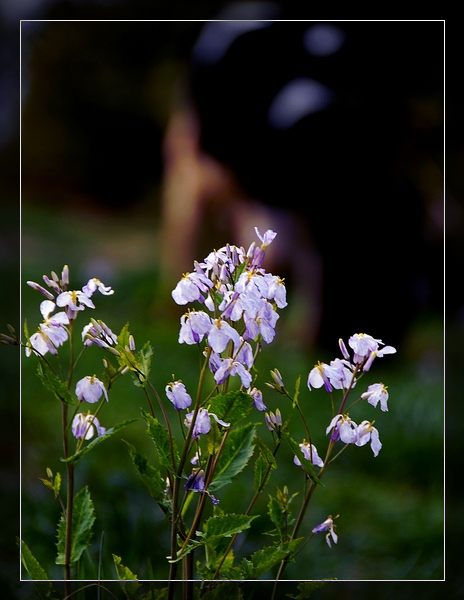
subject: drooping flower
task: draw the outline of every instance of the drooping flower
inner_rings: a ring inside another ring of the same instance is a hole
[[[382,447],[379,437],[378,431],[373,425],[373,421],[372,423],[364,419],[357,428],[357,439],[355,443],[358,446],[362,446],[366,444],[370,441],[371,448],[375,457],[378,455]]]
[[[103,394],[108,402],[108,395],[104,385],[95,375],[91,376],[86,376],[77,382],[75,390],[76,395],[79,401],[85,401],[89,403],[94,403],[98,401]]]
[[[240,345],[240,338],[238,333],[234,328],[221,318],[218,318],[213,320],[211,327],[208,334],[208,344],[215,352],[219,354],[225,350],[229,342],[233,340],[235,348]]]
[[[372,336],[362,333],[360,334],[355,334],[350,337],[348,341],[349,346],[353,349],[354,353],[354,357],[353,359],[356,364],[360,364],[370,356],[371,352],[378,350],[379,344],[383,344],[382,340],[373,338]]]
[[[261,391],[254,387],[247,389],[247,393],[253,398],[253,405],[258,411],[263,412],[267,410],[267,408],[263,401],[263,396]]]
[[[200,469],[193,469],[191,474],[188,478],[183,488],[188,491],[196,491],[202,493],[207,493],[211,500],[214,506],[221,502],[206,490],[206,485],[204,477],[204,471]]]
[[[91,297],[93,293],[97,290],[104,295],[110,295],[114,294],[114,290],[109,286],[105,286],[99,279],[95,278],[91,278],[87,283],[81,290],[89,297]]]
[[[231,423],[227,423],[218,418],[214,413],[209,413],[207,409],[201,407],[198,412],[192,432],[192,438],[198,438],[202,434],[206,434],[210,432],[211,426],[211,415],[216,421],[216,422],[224,427],[229,427]],[[192,411],[185,416],[184,423],[187,427],[191,427],[193,416],[195,411]]]
[[[184,305],[190,302],[198,301],[202,303],[204,302],[205,298],[202,293],[206,293],[213,286],[213,282],[207,277],[199,267],[197,263],[194,264],[196,269],[194,272],[184,274],[181,280],[180,280],[171,294],[175,302],[180,305]]]
[[[72,434],[78,439],[90,440],[94,435],[94,425],[97,430],[98,437],[102,436],[106,433],[106,429],[101,426],[96,416],[89,414],[85,415],[82,413],[75,414],[72,424]]]
[[[334,530],[336,526],[334,524],[333,519],[330,514],[327,519],[322,523],[318,525],[312,529],[312,533],[316,534],[322,532],[327,532],[325,537],[327,543],[330,549],[331,548],[331,544],[330,537],[332,537],[334,543],[337,543],[338,537]]]
[[[180,320],[181,326],[178,339],[179,343],[185,343],[189,345],[200,343],[210,330],[212,326],[212,321],[208,314],[203,311],[190,311],[183,315]]]
[[[373,362],[376,357],[382,357],[387,354],[391,354],[396,353],[396,349],[391,346],[386,346],[379,350],[375,350],[371,351],[369,357],[363,366],[363,371],[368,371],[370,368]]]
[[[326,430],[326,435],[333,429],[331,437],[332,441],[336,441],[340,440],[346,444],[350,444],[354,443],[358,440],[357,425],[347,414],[339,414],[334,416]]]
[[[173,404],[176,410],[179,410],[187,408],[192,404],[192,400],[186,389],[185,385],[180,381],[175,381],[167,385],[165,389],[167,397]]]
[[[328,366],[324,363],[318,362],[309,373],[307,384],[310,391],[311,387],[318,388],[324,386],[327,392],[331,392],[332,388],[328,376],[326,372]]]
[[[380,407],[383,412],[388,411],[387,403],[389,395],[387,391],[388,386],[386,386],[382,383],[376,383],[368,386],[368,390],[362,394],[361,393],[361,398],[366,399],[372,406],[377,407],[377,405],[380,401]]]
[[[64,325],[69,325],[69,318],[65,312],[59,312],[54,315],[51,314],[55,308],[55,303],[49,300],[44,300],[40,305],[40,310],[43,317],[43,321],[39,326],[38,331],[29,337],[30,346],[26,347],[26,356],[29,356],[33,350],[42,356],[49,352],[52,354],[58,353],[56,349],[64,343],[68,338],[68,333]]]
[[[306,460],[310,461],[313,464],[320,467],[325,466],[322,460],[319,456],[316,448],[313,444],[309,444],[305,439],[303,442],[299,444],[299,446]]]
[[[229,376],[239,375],[244,388],[247,388],[251,385],[252,377],[251,373],[247,370],[243,364],[231,358],[224,358],[226,359],[219,358],[219,366],[214,374],[214,378],[217,384],[220,385],[224,383]]]

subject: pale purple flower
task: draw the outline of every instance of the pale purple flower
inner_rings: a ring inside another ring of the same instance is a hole
[[[332,441],[338,441],[339,439],[346,444],[355,443],[358,439],[357,424],[346,415],[339,414],[334,416],[326,430],[326,435],[333,429],[331,437]]]
[[[327,519],[322,523],[313,528],[311,532],[315,534],[323,532],[327,532],[326,536],[326,541],[330,549],[331,545],[330,536],[331,536],[334,542],[337,543],[338,537],[334,530],[335,526],[330,514]]]
[[[238,332],[230,325],[225,321],[219,318],[213,320],[211,327],[208,334],[208,344],[216,353],[220,353],[224,351],[230,341],[234,341],[234,346],[237,347],[240,345],[240,338]]]
[[[361,422],[356,431],[357,435],[357,441],[354,443],[358,446],[362,446],[366,444],[370,441],[371,448],[373,452],[375,457],[378,455],[382,447],[379,437],[378,431],[371,422],[366,420]]]
[[[77,311],[81,311],[85,309],[85,307],[96,308],[92,301],[84,292],[78,290],[76,291],[66,291],[61,293],[56,300],[56,304],[61,307],[66,307],[68,316],[71,319],[75,318]]]
[[[363,371],[368,371],[370,368],[373,362],[376,357],[381,357],[387,354],[391,354],[396,353],[396,349],[394,347],[390,346],[385,346],[385,347],[379,350],[374,350],[370,353],[369,357],[365,363],[363,367]]]
[[[254,387],[247,389],[247,393],[252,397],[253,401],[253,405],[258,411],[262,412],[266,410],[267,410],[267,408],[264,403],[263,400],[263,396],[261,391]]]
[[[328,378],[332,387],[335,389],[349,389],[350,383],[353,388],[355,385],[353,378],[353,373],[347,365],[351,365],[346,361],[338,358],[330,362],[330,365],[324,365],[324,373]]]
[[[98,401],[103,394],[108,402],[108,395],[104,385],[95,375],[91,376],[86,376],[77,382],[75,390],[76,395],[79,401],[85,401],[89,403],[94,403]]]
[[[175,381],[167,385],[165,389],[167,397],[173,404],[176,410],[186,409],[192,404],[192,400],[186,389],[185,385],[180,381]]]
[[[332,387],[327,374],[327,370],[328,366],[324,363],[318,362],[309,373],[307,384],[310,391],[312,386],[314,388],[319,388],[324,385],[327,392],[332,392]]]
[[[263,248],[267,248],[272,242],[276,236],[278,234],[277,233],[271,230],[267,230],[264,234],[265,235],[261,235],[257,227],[255,227],[255,231],[259,239],[261,240]]]
[[[209,413],[207,409],[201,407],[198,412],[197,416],[192,432],[192,438],[198,438],[202,434],[206,434],[210,432],[211,426],[211,422],[210,417],[213,416],[216,422],[224,427],[229,427],[231,423],[226,423],[218,418],[214,413]],[[192,411],[185,416],[184,424],[188,427],[190,427],[192,422],[193,416],[195,411]]]
[[[182,305],[195,301],[204,302],[205,299],[202,292],[207,292],[213,285],[212,281],[202,272],[197,263],[195,265],[196,270],[194,272],[184,274],[182,279],[180,280],[171,294],[174,300],[177,304]]]
[[[279,316],[270,303],[266,300],[262,298],[258,309],[253,316],[247,314],[245,318],[245,323],[246,329],[244,335],[243,334],[244,339],[249,339],[256,340],[260,334],[262,338],[267,344],[271,343],[275,336],[275,326]]]
[[[78,439],[90,440],[94,435],[94,425],[97,430],[98,437],[102,436],[106,433],[106,429],[101,426],[96,416],[89,414],[85,415],[82,413],[75,414],[72,424],[72,434]]]
[[[220,359],[220,364],[214,374],[214,378],[217,384],[220,385],[224,383],[229,376],[239,375],[243,386],[248,389],[252,381],[252,376],[249,371],[248,372],[243,364],[231,358],[226,358],[224,359]]]
[[[235,361],[239,362],[249,368],[253,367],[254,361],[254,357],[253,350],[250,344],[244,341],[240,337],[240,345],[238,351],[235,348],[235,353],[233,357]]]
[[[305,439],[299,446],[306,460],[310,461],[313,464],[320,467],[325,466],[322,460],[319,456],[316,448],[313,444],[309,444]]]
[[[388,386],[386,386],[382,383],[374,383],[376,384],[369,385],[367,390],[365,393],[361,394],[361,398],[366,399],[372,406],[376,407],[380,401],[380,407],[383,412],[388,411],[387,403],[389,395],[387,391]]]
[[[110,295],[114,294],[114,290],[109,286],[105,286],[99,279],[95,278],[91,278],[87,283],[81,290],[89,297],[91,297],[93,293],[97,290],[104,295]]]
[[[278,308],[283,308],[287,306],[286,295],[286,289],[283,280],[279,276],[275,276],[267,272],[264,277],[268,284],[268,289],[266,297],[270,300],[274,300]]]
[[[370,356],[371,352],[378,350],[379,344],[384,344],[380,339],[376,339],[369,335],[362,333],[360,334],[355,334],[349,338],[348,342],[349,346],[353,349],[354,353],[354,363],[358,364],[361,363]]]
[[[188,491],[197,491],[201,493],[206,493],[210,498],[214,506],[221,502],[206,490],[206,485],[204,477],[204,470],[193,469],[191,474],[188,478],[183,488]]]
[[[180,320],[181,326],[178,339],[179,343],[185,343],[189,345],[195,344],[201,342],[203,338],[210,330],[212,326],[212,321],[208,314],[203,311],[190,311],[183,315]]]
[[[62,345],[68,338],[68,333],[64,325],[69,325],[69,318],[65,312],[59,312],[54,315],[49,316],[55,308],[55,303],[49,300],[44,300],[40,305],[40,310],[44,320],[39,326],[39,330],[29,337],[30,346],[26,347],[26,356],[30,356],[32,349],[43,356],[48,352],[52,354],[57,354],[56,348]]]

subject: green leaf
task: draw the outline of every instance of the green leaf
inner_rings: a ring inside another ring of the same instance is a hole
[[[37,374],[43,385],[62,402],[69,405],[73,405],[73,399],[66,383],[60,380],[58,376],[54,374],[52,370],[46,362],[40,361],[37,368]]]
[[[30,577],[34,580],[49,580],[49,578],[37,560],[32,554],[25,542],[22,540],[20,541],[21,555],[21,561],[23,565]]]
[[[192,542],[183,550],[178,553],[175,559],[169,562],[177,562],[195,549],[206,544],[214,544],[218,542],[222,542],[224,538],[229,538],[249,528],[252,522],[258,515],[253,516],[232,514],[223,514],[211,517],[205,521],[203,528],[204,532],[197,532],[197,536],[201,539]]]
[[[138,577],[127,567],[121,564],[121,557],[113,554],[113,559],[117,574],[118,579],[121,583],[121,588],[126,597],[130,600],[134,600],[139,597],[138,592],[141,585],[138,581]]]
[[[21,561],[23,565],[34,584],[37,594],[41,600],[56,600],[60,596],[54,588],[47,575],[37,560],[32,554],[30,550],[23,540],[16,539],[19,547],[20,545],[21,553]]]
[[[305,538],[299,538],[294,540],[282,543],[276,546],[272,546],[263,548],[254,553],[249,559],[242,559],[241,566],[243,571],[244,579],[255,580],[270,570],[288,556],[291,561],[291,556],[295,549]]]
[[[134,423],[138,419],[132,419],[123,422],[119,424],[114,427],[107,430],[103,436],[99,436],[93,439],[89,444],[85,445],[82,449],[66,459],[61,458],[60,460],[65,463],[70,462],[75,462],[90,451],[116,433],[128,425]]]
[[[146,458],[136,451],[135,447],[127,441],[123,440],[128,448],[131,457],[136,470],[138,474],[151,496],[158,504],[165,513],[170,512],[171,510],[171,504],[167,499],[165,494],[166,482],[161,476],[158,470],[152,466]]]
[[[235,476],[244,469],[253,453],[254,448],[253,441],[255,436],[256,428],[253,423],[250,423],[240,428],[230,431],[217,465],[213,480],[208,489],[210,492],[214,492],[232,481]]]
[[[242,391],[233,391],[226,394],[220,394],[212,398],[209,406],[208,411],[216,414],[218,418],[233,425],[248,415],[251,411],[253,407],[253,400],[250,395]]]
[[[93,533],[92,529],[95,518],[94,508],[88,488],[84,487],[74,498],[73,503],[70,564],[76,562],[89,545]],[[56,559],[56,564],[65,565],[66,520],[62,514],[58,527],[58,555]]]
[[[292,500],[297,494],[295,494],[289,498],[288,495],[288,490],[285,486],[283,491],[278,489],[276,498],[269,496],[270,499],[268,505],[268,513],[272,521],[276,527],[276,531],[268,532],[268,535],[278,535],[281,541],[288,539],[289,527],[295,522],[289,510],[289,506]]]
[[[172,473],[176,474],[176,465],[179,461],[179,456],[175,447],[171,450],[171,442],[168,430],[166,426],[162,424],[155,418],[142,409],[142,414],[148,425],[147,433],[149,434],[155,445],[161,465],[166,468]]]

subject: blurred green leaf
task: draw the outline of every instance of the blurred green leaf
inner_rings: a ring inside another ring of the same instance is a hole
[[[208,411],[214,413],[223,421],[231,423],[231,426],[234,425],[249,414],[253,407],[253,400],[250,395],[242,391],[233,391],[226,394],[220,394],[212,398],[209,406]]]
[[[218,543],[223,543],[223,538],[229,538],[249,528],[251,523],[258,515],[253,516],[232,514],[223,514],[211,517],[205,521],[203,528],[203,532],[197,532],[197,536],[202,539],[197,541],[193,541],[177,554],[176,558],[169,562],[177,562],[197,548],[207,544],[213,546]]]
[[[171,442],[168,429],[165,425],[161,424],[158,420],[142,409],[142,414],[148,425],[147,432],[153,441],[157,450],[160,462],[161,465],[168,469],[171,473],[176,474],[176,465],[179,461],[179,456],[175,446],[171,449]],[[171,441],[174,446],[174,440]]]
[[[123,441],[127,446],[137,473],[152,497],[158,504],[165,513],[171,511],[171,504],[167,499],[165,493],[166,483],[156,468],[152,466],[146,458],[136,451],[135,447],[124,439]]]
[[[254,553],[249,559],[242,559],[241,566],[243,571],[244,579],[255,580],[267,572],[287,557],[292,555],[297,546],[305,539],[299,538],[297,539],[282,543],[276,546],[271,546],[263,548]]]
[[[40,361],[37,368],[37,374],[43,385],[59,399],[62,402],[69,405],[73,405],[73,399],[66,383],[60,380],[58,376],[54,374],[52,370],[46,362]]]
[[[126,597],[130,600],[134,600],[139,597],[138,592],[141,586],[138,581],[138,577],[127,567],[121,564],[121,557],[113,554],[113,559],[117,574],[118,579],[121,583],[121,588]]]
[[[327,580],[318,580],[301,582],[297,587],[300,592],[297,597],[292,594],[286,594],[286,597],[290,598],[294,600],[304,600],[308,598],[316,591],[320,589],[326,585],[327,581],[334,581],[334,579]]]
[[[232,481],[235,476],[244,469],[253,453],[254,449],[253,441],[255,436],[256,427],[252,422],[240,428],[230,431],[220,457],[218,463],[212,482],[207,490],[214,492]]]
[[[87,485],[74,497],[73,504],[72,522],[71,543],[71,552],[70,563],[76,562],[89,545],[93,533],[92,529],[95,518],[95,513],[93,504]],[[56,559],[56,564],[65,565],[66,519],[62,514],[58,527],[58,541],[57,545],[58,551],[58,555]]]

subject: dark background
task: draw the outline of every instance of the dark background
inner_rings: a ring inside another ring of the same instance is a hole
[[[35,279],[68,261],[75,276],[82,280],[94,270],[118,290],[118,306],[103,305],[113,320],[130,319],[135,333],[155,342],[156,349],[170,359],[158,377],[161,388],[174,362],[185,359],[176,346],[177,314],[157,292],[161,287],[156,261],[163,165],[161,143],[179,81],[190,82],[189,54],[203,24],[199,23],[66,23],[23,23],[22,68],[22,269],[23,315],[33,324],[37,318],[37,300],[24,286],[25,279]],[[373,517],[375,539],[356,538],[357,523],[351,525],[352,547],[346,546],[341,559],[325,550],[315,570],[318,574],[325,560],[331,575],[346,579],[441,579],[442,421],[442,329],[441,302],[442,263],[439,198],[427,213],[417,188],[413,190],[424,226],[413,230],[427,255],[419,255],[424,293],[419,307],[412,306],[397,336],[404,357],[385,370],[393,400],[396,382],[398,405],[382,420],[385,468],[391,466],[392,447],[396,453],[398,472],[385,473],[366,451],[353,477],[360,487],[368,481],[379,498]],[[415,25],[414,39],[422,40],[412,51],[412,85],[405,74],[401,84],[409,91],[416,81],[428,84],[414,89],[421,117],[414,130],[412,155],[419,174],[415,181],[438,189],[442,188],[442,82],[442,24]],[[23,527],[39,547],[46,531],[53,540],[56,517],[42,488],[35,483],[57,450],[42,440],[54,429],[46,411],[56,408],[45,398],[39,402],[23,395],[23,511],[39,506],[44,515],[42,522],[23,520]],[[260,141],[260,149],[241,146],[252,155],[264,150],[269,154],[246,172],[250,160],[211,134],[204,141],[205,148],[234,167],[243,183],[260,200],[272,202],[280,186],[287,185],[293,191],[308,188],[308,177],[302,181],[298,145],[286,141],[293,154],[277,153],[258,135],[249,138]],[[19,288],[17,269],[17,180],[15,176],[19,139],[14,126],[3,127],[2,182],[5,210],[2,225],[2,270],[12,290]],[[287,369],[290,377],[306,373],[317,358],[330,359],[337,349],[329,342],[334,336],[328,325],[314,348],[291,348],[291,356],[284,340],[268,352],[281,370]],[[129,3],[87,5],[60,2],[36,9],[38,19],[134,19]],[[143,489],[127,495],[127,486],[136,486],[135,479],[117,481],[117,469],[101,492],[101,512],[105,514],[105,495],[121,489],[120,515],[127,515],[136,502],[131,535],[145,527]],[[336,583],[315,594],[315,598],[337,597],[343,585],[343,597],[373,594],[410,595],[412,584],[392,583],[381,589],[377,583]],[[10,374],[17,372],[18,361],[11,347],[2,349],[2,386],[2,412],[8,421],[17,422],[17,403],[4,401],[18,396]],[[455,146],[451,155],[450,243],[457,251],[463,224],[456,171],[460,152]],[[15,586],[14,537],[20,530],[13,526],[2,557],[13,594],[27,596],[30,585]],[[224,119],[208,110],[225,86],[213,86],[200,108],[209,117],[205,129]],[[325,251],[328,263],[337,259],[330,252],[337,239],[332,221],[319,228],[321,244],[332,232]],[[453,326],[450,338],[460,347],[459,299],[450,299]],[[22,329],[9,293],[3,295],[1,314]],[[5,469],[1,488],[15,498],[18,479],[14,471]],[[342,503],[353,497],[353,481],[347,481],[334,497]],[[271,188],[263,187],[262,171],[270,161],[276,177]],[[18,119],[16,103],[2,105],[6,124]],[[161,5],[156,17],[140,2],[140,18],[168,18]],[[15,456],[16,438],[4,437],[4,456]],[[393,511],[392,486],[404,494],[391,515],[385,519],[385,506]],[[374,177],[367,179],[376,196],[390,197],[387,192]],[[5,61],[3,82],[11,82],[18,67]],[[24,365],[24,389],[33,385],[33,367]],[[9,524],[16,521],[17,502],[5,504]],[[349,186],[339,179],[330,183],[334,197]],[[196,18],[210,18],[216,11],[204,3]],[[421,596],[434,597],[436,584],[422,584]],[[241,131],[231,119],[226,120],[230,140]],[[11,24],[3,29],[12,41],[18,37]],[[376,253],[387,242],[382,234],[374,243]],[[396,120],[393,115],[382,127],[380,138]],[[365,501],[372,511],[373,494],[365,490]],[[229,96],[222,99],[225,112],[235,101]],[[387,226],[398,222],[387,209]],[[451,510],[451,520],[460,524],[459,512]],[[97,477],[98,465],[92,465],[89,477]],[[309,177],[313,193],[319,195],[317,184]],[[383,515],[385,531],[375,525]],[[205,73],[194,74],[199,86]],[[405,233],[395,230],[394,243]],[[349,182],[353,182],[352,170],[345,170]],[[318,222],[327,217],[327,211],[317,215]],[[364,112],[365,97],[356,110]],[[118,542],[123,548],[130,542],[121,538]],[[389,344],[388,332],[380,336]],[[453,377],[455,360],[449,362]],[[367,563],[373,570],[362,573]]]

